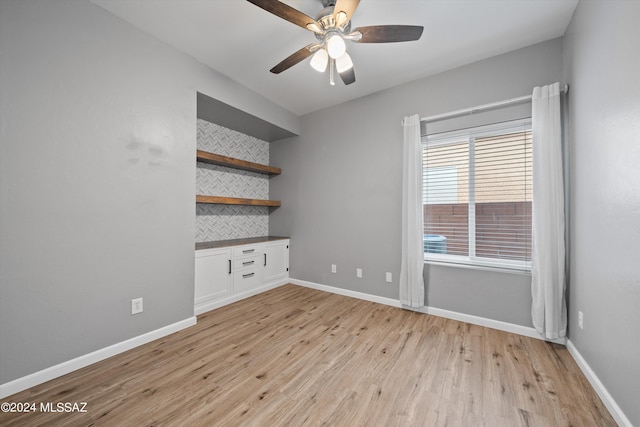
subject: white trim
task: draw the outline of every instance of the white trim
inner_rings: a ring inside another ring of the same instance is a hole
[[[19,392],[134,348],[197,324],[197,320],[194,316],[189,318],[93,352],[0,385],[0,398],[4,398]],[[296,279],[286,278],[262,287],[216,302],[216,306],[200,312],[207,311],[289,283],[318,290],[395,307],[403,308],[398,300]],[[571,341],[563,339],[552,340],[552,342],[566,345],[570,354],[618,424],[623,427],[634,427],[592,369]],[[425,307],[420,309],[412,309],[427,314],[465,322],[543,340],[534,328],[432,307]]]
[[[501,136],[509,134],[522,133],[523,131],[531,131],[532,127],[532,120],[530,116],[529,117],[513,119],[484,125],[479,125],[466,128],[436,133],[424,135],[422,137],[422,143],[429,147],[447,145],[461,143],[468,143],[470,139],[482,138],[492,136]]]
[[[540,334],[534,328],[502,321],[482,317],[458,312],[451,311],[434,307],[424,307],[415,309],[409,308],[415,311],[459,321],[516,334],[528,337],[551,342],[562,345],[566,344],[566,338],[552,339],[546,339]]]
[[[439,266],[458,268],[463,268],[475,270],[490,271],[508,274],[515,274],[531,276],[530,265],[528,269],[510,268],[487,265],[460,262],[441,261],[425,256],[425,264]]]
[[[399,308],[403,308],[399,300],[364,293],[326,285],[319,284],[312,282],[295,279],[289,279],[289,283],[305,287],[341,295],[359,299],[391,306]]]
[[[568,340],[566,345],[569,352],[585,376],[613,417],[619,426],[626,427],[633,427],[632,423],[625,415],[603,384],[572,342],[571,340]]]
[[[87,366],[105,359],[194,325],[197,323],[196,315],[240,300],[283,285],[290,282],[287,277],[270,283],[261,287],[206,304],[201,305],[195,309],[194,316],[189,318],[112,345],[61,363],[6,383],[0,385],[0,398],[6,397]]]
[[[435,262],[443,264],[458,265],[464,265],[473,267],[490,268],[507,271],[531,271],[531,261],[522,261],[496,258],[480,257],[476,255],[463,255],[443,254],[424,252],[424,258],[425,262]],[[475,228],[475,221],[470,221],[467,226]],[[475,205],[472,212],[475,216]],[[472,254],[471,247],[471,243],[469,253]],[[475,239],[475,233],[473,235]],[[472,249],[475,251],[475,247]]]
[[[194,314],[198,315],[226,305],[228,305],[241,300],[278,287],[290,282],[289,278],[287,277],[247,291],[235,294],[231,294],[225,297],[216,299],[202,303],[195,304],[194,309]]]
[[[327,292],[379,303],[395,307],[407,309],[431,315],[442,317],[486,327],[542,340],[545,340],[534,328],[467,314],[431,307],[415,308],[403,307],[399,300],[372,295],[364,293],[296,279],[290,279],[289,282],[298,285]],[[565,338],[561,338],[554,340],[547,340],[559,344],[565,345]]]
[[[476,237],[476,209],[481,203],[478,199],[476,184],[477,176],[479,172],[476,162],[476,143],[477,139],[488,137],[517,136],[513,143],[523,143],[526,147],[528,139],[523,137],[532,130],[531,117],[518,119],[467,128],[422,136],[424,148],[443,147],[457,144],[465,146],[467,153],[465,157],[468,161],[467,169],[468,175],[465,182],[464,176],[460,179],[468,184],[467,194],[468,198],[467,232],[468,236],[468,255],[459,255],[447,253],[442,254],[426,252],[427,248],[425,243],[424,261],[446,264],[460,264],[508,270],[531,271],[531,262],[526,260],[514,260],[478,255],[476,251],[477,242]],[[439,196],[444,190],[446,179],[438,177],[429,177],[428,172],[432,169],[445,167],[437,166],[432,168],[426,167],[423,173],[423,185],[429,188],[430,180],[435,178]],[[520,153],[518,166],[522,167],[526,166],[526,156],[522,157],[525,153]],[[425,151],[422,156],[428,164],[431,160],[431,155]],[[425,205],[440,203],[429,203],[423,191],[422,198]],[[442,154],[435,153],[434,157],[437,164]],[[526,202],[526,190],[521,201]],[[438,234],[437,230],[433,230],[429,233]],[[489,231],[494,228],[490,226]]]
[[[197,323],[196,317],[193,316],[186,319],[109,346],[64,362],[0,385],[0,398],[4,398],[29,388],[90,365],[131,349],[171,334],[194,325]]]
[[[467,223],[468,247],[468,253],[470,260],[476,257],[476,185],[476,163],[475,159],[476,155],[476,150],[475,137],[470,135],[468,139],[468,168],[467,172],[468,176],[468,192],[467,211],[468,219]],[[428,218],[425,223],[429,222]]]

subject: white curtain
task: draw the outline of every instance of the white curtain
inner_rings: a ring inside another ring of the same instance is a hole
[[[564,337],[566,333],[567,317],[565,295],[565,263],[564,196],[561,139],[560,91],[558,82],[548,86],[534,88],[532,99],[533,165],[532,248],[532,322],[537,331],[547,339],[554,339]]]
[[[420,135],[420,119],[418,115],[403,118],[403,179],[402,202],[402,256],[399,283],[400,302],[405,306],[415,308],[424,306],[424,287],[423,270],[424,266],[423,243],[422,173],[422,151]]]

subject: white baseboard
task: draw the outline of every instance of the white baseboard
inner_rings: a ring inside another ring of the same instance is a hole
[[[619,426],[626,427],[633,427],[631,422],[625,415],[603,384],[574,345],[571,340],[567,340],[567,349],[574,359],[584,374]]]
[[[11,395],[79,369],[186,328],[195,325],[197,321],[195,316],[93,352],[0,385],[0,399]],[[290,283],[314,289],[395,307],[402,308],[402,304],[398,300],[296,279],[286,278],[247,292],[235,295],[198,308],[196,314],[220,307],[277,287]],[[632,424],[577,349],[570,340],[561,339],[553,341],[567,346],[568,350],[596,392],[619,425],[625,427],[632,427]],[[538,339],[543,339],[534,328],[509,323],[432,307],[413,310],[428,314],[474,324]]]
[[[229,304],[288,283],[290,279],[284,278],[252,290],[237,294],[224,299],[196,307],[194,316],[189,318],[113,345],[73,359],[0,385],[0,398],[6,397],[87,366],[110,357],[186,328],[195,325],[197,321],[195,315]]]
[[[378,303],[395,307],[402,308],[402,306],[399,301],[391,298],[382,297],[365,293],[335,287],[297,279],[289,279],[289,283],[305,287],[341,295]]]
[[[59,364],[34,373],[0,385],[0,398],[4,398],[29,388],[43,383],[71,372],[77,370],[115,355],[163,337],[196,324],[196,317],[194,316],[121,342]]]
[[[436,316],[447,318],[477,325],[529,337],[564,345],[566,344],[566,338],[552,339],[547,339],[538,333],[535,328],[501,321],[473,315],[461,313],[433,307],[424,307],[413,310]]]
[[[563,338],[555,340],[546,340],[556,343],[566,345],[569,352],[580,368],[615,420],[622,427],[633,427],[629,420],[593,371],[570,340]],[[462,313],[431,307],[425,307],[419,309],[407,308],[412,310],[432,315],[465,322],[534,338],[544,340],[542,336],[533,328]],[[291,278],[290,283],[327,292],[379,303],[395,307],[402,307],[401,303],[397,300],[334,287]]]
[[[194,314],[198,315],[209,311],[241,300],[275,288],[291,282],[289,278],[285,278],[267,284],[251,290],[236,294],[234,294],[208,302],[201,303],[194,306]]]
[[[455,312],[433,307],[414,308],[404,307],[407,309],[432,315],[473,324],[499,330],[534,338],[544,340],[544,338],[533,327],[529,327],[463,313]],[[315,289],[378,303],[400,308],[403,308],[402,304],[397,300],[339,288],[296,279],[290,279],[289,281],[294,284]],[[554,340],[547,340],[559,344],[565,344],[565,338]]]

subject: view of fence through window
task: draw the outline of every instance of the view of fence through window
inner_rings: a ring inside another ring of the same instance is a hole
[[[455,137],[425,144],[423,150],[423,198],[424,220],[424,252],[478,258],[520,261],[530,261],[531,257],[532,141],[530,128],[520,126],[519,130],[503,131],[492,135]]]

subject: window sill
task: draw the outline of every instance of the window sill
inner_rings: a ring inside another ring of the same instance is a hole
[[[531,276],[531,272],[529,268],[524,267],[520,268],[516,267],[510,267],[504,266],[504,267],[457,262],[450,262],[425,258],[423,263],[430,265],[450,267],[457,268],[461,268],[484,271],[489,271],[510,274],[515,274]]]

